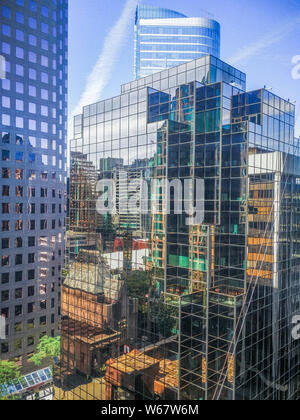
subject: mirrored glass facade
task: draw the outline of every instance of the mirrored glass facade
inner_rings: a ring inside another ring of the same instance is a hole
[[[0,315],[6,319],[6,337],[0,340],[0,360],[14,360],[25,371],[36,370],[35,366],[27,361],[35,350],[41,336],[59,335],[61,270],[64,264],[65,202],[66,156],[67,80],[67,20],[68,2],[64,0],[0,0],[0,53],[5,59],[6,75],[0,82],[0,192],[1,196],[0,221],[0,240],[1,254],[0,277]]]
[[[173,67],[181,64],[209,54],[220,57],[220,27],[219,23],[211,19],[205,17],[189,18],[182,14],[172,10],[151,6],[139,5],[136,12],[135,35],[135,78],[137,79],[159,71],[165,68]]]
[[[278,400],[299,399],[299,361],[300,343],[292,338],[292,318],[299,310],[300,299],[299,280],[299,142],[294,139],[295,106],[264,89],[246,92],[246,75],[210,55],[122,86],[122,95],[86,107],[74,120],[74,136],[71,147],[69,250],[67,257],[68,269],[62,288],[62,347],[60,373],[57,377],[56,399],[132,400]],[[200,200],[203,211],[200,222],[177,210],[182,198],[188,209],[197,203],[197,180],[204,184],[204,194]],[[167,191],[164,187],[166,181],[188,185],[188,196],[172,187]],[[112,203],[112,212],[100,212],[99,196]],[[99,181],[113,180],[113,195],[105,188],[100,195]],[[139,211],[132,211],[137,202]],[[169,202],[170,212],[164,211]]]

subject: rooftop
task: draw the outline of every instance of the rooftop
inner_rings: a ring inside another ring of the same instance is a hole
[[[123,373],[130,374],[134,372],[141,371],[150,367],[155,364],[159,363],[159,360],[158,360],[146,355],[138,350],[133,350],[132,352],[123,355],[117,359],[109,359],[106,363],[107,367],[115,369]]]

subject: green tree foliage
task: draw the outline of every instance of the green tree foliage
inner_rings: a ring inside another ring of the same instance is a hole
[[[178,308],[170,305],[165,304],[163,300],[157,300],[155,304],[152,306],[150,315],[152,319],[156,326],[156,330],[165,338],[167,338],[177,333],[178,327]]]
[[[59,357],[60,353],[60,341],[61,343],[60,337],[54,337],[56,338],[45,336],[44,336],[40,339],[38,347],[37,345],[37,351],[30,359],[30,361],[34,363],[37,367],[39,367],[45,359],[50,358],[54,359],[55,357]]]
[[[14,380],[14,379],[18,379],[20,376],[20,367],[15,364],[14,362],[4,361],[0,361],[0,384],[8,384]]]
[[[128,295],[132,298],[145,299],[147,294],[149,293],[149,290],[152,285],[152,276],[151,272],[141,271],[133,271],[128,274],[125,280],[125,283],[127,287]]]
[[[15,364],[14,362],[4,361],[0,361],[0,385],[5,384],[9,385],[11,383],[15,380],[20,378],[20,367]],[[0,400],[3,400],[14,399],[16,398],[10,397],[2,397],[0,391]]]

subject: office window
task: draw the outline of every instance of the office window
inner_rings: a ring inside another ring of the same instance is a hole
[[[42,230],[46,230],[47,228],[47,220],[41,220],[40,223],[40,229]]]
[[[37,62],[37,54],[31,51],[29,51],[28,56],[29,62],[36,64]]]
[[[36,1],[32,0],[29,0],[29,9],[34,12],[38,11],[37,10],[37,6]]]
[[[15,308],[15,314],[16,318],[17,316],[21,316],[22,314],[22,305],[16,305]]]
[[[27,321],[27,329],[29,330],[34,329],[35,324],[34,319],[30,319],[28,320]]]
[[[9,300],[9,292],[8,290],[6,291],[2,291],[1,294],[1,302],[5,302]]]
[[[37,80],[37,71],[35,69],[29,68],[29,78],[33,80]]]
[[[5,144],[9,144],[10,142],[10,134],[8,133],[2,133],[1,139],[2,137],[2,143]]]
[[[29,282],[30,280],[34,280],[35,278],[35,270],[28,270],[28,278]]]
[[[15,322],[15,333],[19,333],[22,332],[22,324],[21,322],[17,322],[16,324]]]
[[[2,161],[9,161],[10,159],[10,151],[6,150],[2,150]]]
[[[22,13],[18,12],[16,12],[16,22],[22,24],[24,24],[24,15]]]
[[[29,237],[28,240],[28,247],[34,247],[35,245],[35,237]]]
[[[7,238],[3,238],[1,242],[2,242],[2,249],[8,249],[10,246],[10,240]]]
[[[2,203],[2,214],[9,214],[10,212],[10,204],[8,203]]]
[[[29,25],[30,28],[35,29],[37,28],[37,23],[36,19],[32,18],[33,17],[29,17],[28,21]]]
[[[27,339],[27,346],[29,347],[34,345],[34,338],[33,336],[29,336]]]
[[[36,172],[33,170],[29,170],[28,173],[28,180],[31,181],[35,181],[36,179]]]
[[[22,248],[23,246],[23,239],[20,237],[19,237],[15,239],[15,247],[18,248]]]
[[[23,280],[23,273],[22,271],[19,271],[15,272],[15,281],[16,283],[24,281]]]
[[[29,87],[28,93],[29,91],[29,95],[33,97],[36,97],[37,93],[36,92],[36,87],[31,85]]]
[[[23,214],[23,203],[17,203],[16,206],[16,214]]]
[[[2,107],[6,108],[10,108],[10,98],[5,96],[2,96]]]
[[[6,185],[3,185],[2,188],[2,197],[9,197],[10,193],[10,187]]]
[[[21,29],[16,29],[16,38],[19,42],[20,41],[24,42],[24,31],[20,30]]]
[[[8,19],[12,18],[11,17],[11,12],[10,8],[6,7],[7,6],[2,6],[2,16]]]
[[[6,220],[2,221],[2,232],[6,232],[10,230],[10,222],[8,221],[4,221]]]
[[[36,125],[36,120],[29,119],[28,124],[28,126],[29,130],[36,131],[37,123]],[[30,104],[33,105],[34,105],[30,111],[28,112],[32,112],[35,108],[36,109],[34,104]]]
[[[49,28],[48,24],[47,24],[43,22],[42,21],[41,28],[42,32],[48,34],[49,32]]]
[[[23,100],[16,99],[16,110],[19,111],[24,111],[24,104]]]
[[[42,15],[45,17],[49,17],[49,11],[48,7],[44,6],[42,6]]]
[[[49,61],[48,57],[44,56],[41,56],[41,65],[45,67],[49,67]],[[47,81],[46,83],[48,83]]]
[[[24,77],[24,69],[23,65],[17,64],[16,65],[16,74],[21,77]]]
[[[6,79],[2,79],[2,89],[9,91],[10,91],[11,87],[11,83],[10,80]],[[7,118],[2,118],[2,122],[4,123],[4,121],[9,121],[9,122],[9,124],[6,123],[6,125],[8,125],[10,124],[10,117],[8,116],[5,117]],[[8,119],[7,117],[9,117],[9,120]]]
[[[4,285],[9,283],[9,273],[2,273],[1,276],[1,284]]]
[[[20,47],[16,47],[16,57],[20,59],[24,59],[24,49]]]
[[[2,34],[8,37],[12,36],[11,35],[11,30],[10,26],[6,25],[7,24],[2,24]]]
[[[30,220],[29,223],[29,230],[35,230],[35,221],[34,220]]]
[[[36,47],[37,45],[37,37],[34,35],[30,34],[29,37],[29,44]]]
[[[44,89],[41,89],[41,99],[46,100],[48,100],[49,99],[49,95],[48,90]]]
[[[41,198],[46,198],[48,195],[48,189],[46,188],[41,188],[41,190],[40,194]]]
[[[22,180],[23,178],[23,170],[21,169],[16,169],[16,180]]]
[[[7,255],[2,255],[1,258],[1,263],[2,267],[5,267],[9,266],[10,262],[10,257]]]
[[[28,303],[28,311],[26,312],[30,313],[33,313],[35,310],[35,303]]]
[[[28,189],[28,193],[29,197],[33,197],[33,199],[36,195],[36,189],[32,187],[29,187]],[[32,180],[34,179],[29,179]]]
[[[22,299],[23,295],[23,289],[21,288],[17,288],[19,289],[15,289],[15,299]]]
[[[15,339],[14,346],[14,350],[17,351],[21,350],[22,348],[22,339],[17,339],[16,341]]]
[[[7,354],[9,351],[9,347],[8,343],[1,343],[1,354]]]
[[[24,153],[22,152],[16,152],[16,162],[20,163],[23,162],[24,157]]]
[[[10,169],[8,168],[2,168],[2,178],[5,179],[9,179],[10,177]]]
[[[16,186],[16,197],[23,197],[24,187],[20,186]]]
[[[16,82],[16,92],[20,94],[24,94],[24,84],[21,82]]]
[[[20,135],[16,135],[16,145],[18,146],[23,145],[24,141],[23,142],[23,137]]]
[[[18,265],[22,265],[23,263],[23,255],[21,254],[17,254],[15,257],[15,264]]]
[[[34,203],[30,203],[28,206],[28,210],[29,214],[35,214],[36,212],[36,204]]]
[[[22,231],[23,229],[23,220],[17,220],[15,223],[15,230],[18,231]]]

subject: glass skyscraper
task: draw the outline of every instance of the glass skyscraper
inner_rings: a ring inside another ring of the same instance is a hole
[[[61,270],[64,264],[64,242],[66,207],[66,147],[67,95],[67,66],[68,4],[67,0],[1,0],[0,9],[0,53],[5,59],[6,74],[0,82],[0,191],[1,197],[0,220],[0,239],[1,255],[0,278],[0,312],[6,323],[6,337],[0,337],[0,360],[13,360],[23,368],[23,372],[36,370],[35,365],[27,362],[35,350],[40,338],[44,335],[53,336],[59,335]]]
[[[216,57],[220,56],[220,24],[214,20],[204,17],[196,17],[190,18],[182,14],[172,10],[144,5],[139,5],[136,11],[135,34],[135,78],[137,79],[162,70],[162,69],[176,66],[203,56],[210,54]]]
[[[62,346],[60,372],[56,378],[56,399],[133,400],[299,400],[300,378],[299,364],[300,342],[292,338],[293,316],[298,315],[300,302],[299,236],[300,232],[300,173],[299,142],[294,138],[295,106],[265,89],[247,92],[245,74],[210,55],[123,85],[121,95],[86,107],[74,120],[75,137],[71,143],[70,210],[70,233],[74,242],[67,255],[68,272],[62,284]],[[203,214],[200,220],[190,219],[177,208],[183,198],[189,209],[197,200],[197,182],[205,186],[200,201]],[[173,188],[165,190],[165,181],[187,185],[188,196]],[[113,200],[112,212],[100,212],[99,196],[108,204]],[[99,181],[113,181],[113,193],[105,188],[100,196]],[[165,211],[170,201],[170,212]]]

